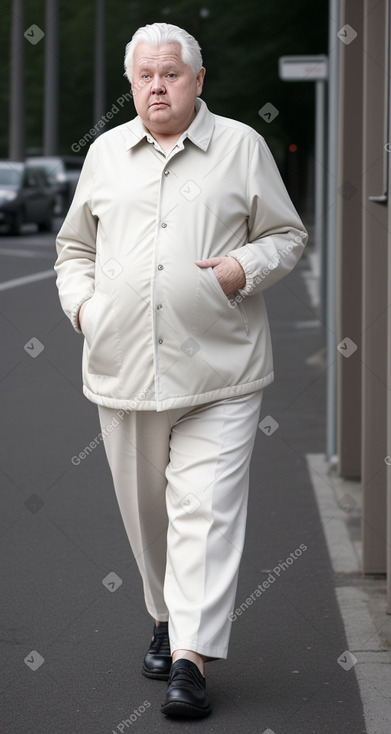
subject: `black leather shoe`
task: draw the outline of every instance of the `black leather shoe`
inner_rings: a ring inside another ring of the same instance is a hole
[[[206,682],[197,665],[189,660],[182,658],[172,664],[168,685],[166,699],[161,708],[162,713],[167,716],[187,718],[200,718],[208,716],[211,712],[210,704],[206,692]]]
[[[144,660],[142,672],[144,676],[155,679],[168,680],[172,662],[168,632],[168,622],[160,622],[159,626],[154,625],[153,637],[149,648]]]

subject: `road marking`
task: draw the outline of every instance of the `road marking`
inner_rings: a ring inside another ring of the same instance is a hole
[[[4,255],[11,256],[21,257],[38,258],[46,258],[52,256],[52,252],[34,252],[27,250],[14,250],[5,248],[0,250],[0,256]]]
[[[54,269],[51,269],[30,275],[0,283],[0,291],[3,291],[17,287],[30,283],[46,279],[52,277],[56,275]]]
[[[321,327],[321,323],[319,319],[313,320],[309,319],[311,320],[304,320],[292,322],[295,329],[318,329]]]

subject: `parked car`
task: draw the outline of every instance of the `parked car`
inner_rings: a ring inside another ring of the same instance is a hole
[[[40,231],[51,231],[55,205],[55,197],[44,169],[32,164],[10,161],[0,161],[0,224],[6,224],[12,234],[19,234],[21,227],[24,223],[36,223]]]
[[[77,184],[82,166],[84,162],[84,157],[78,156],[31,156],[27,158],[27,162],[44,168],[56,197],[56,206],[55,213],[59,215],[64,215],[69,207]]]

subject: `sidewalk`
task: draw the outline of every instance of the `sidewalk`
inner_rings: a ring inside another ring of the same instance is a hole
[[[306,455],[319,512],[324,529],[329,554],[335,577],[336,594],[347,637],[350,661],[346,660],[346,665],[352,664],[358,681],[368,734],[388,734],[390,730],[391,714],[391,615],[386,613],[386,578],[380,575],[362,575],[361,513],[362,505],[362,488],[359,480],[345,479],[337,475],[336,467],[327,461],[324,453]],[[311,305],[317,309],[319,272],[316,254],[310,251],[308,259],[310,269],[303,275]],[[323,356],[322,351],[313,358],[314,363],[322,364]]]
[[[389,734],[391,718],[391,615],[386,614],[386,583],[383,577],[363,576],[361,572],[362,550],[360,536],[361,512],[361,487],[358,481],[346,480],[336,476],[335,471],[329,467],[323,455],[307,455],[316,497],[325,532],[331,560],[336,579],[336,594],[348,641],[348,649],[351,654],[363,704],[367,730],[367,734]]]

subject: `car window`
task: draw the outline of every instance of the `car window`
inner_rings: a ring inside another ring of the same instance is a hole
[[[25,186],[30,187],[35,187],[40,185],[38,172],[36,170],[27,168],[26,170],[25,177]]]
[[[0,185],[10,185],[15,186],[19,185],[21,178],[21,172],[11,168],[5,167],[0,169]]]

